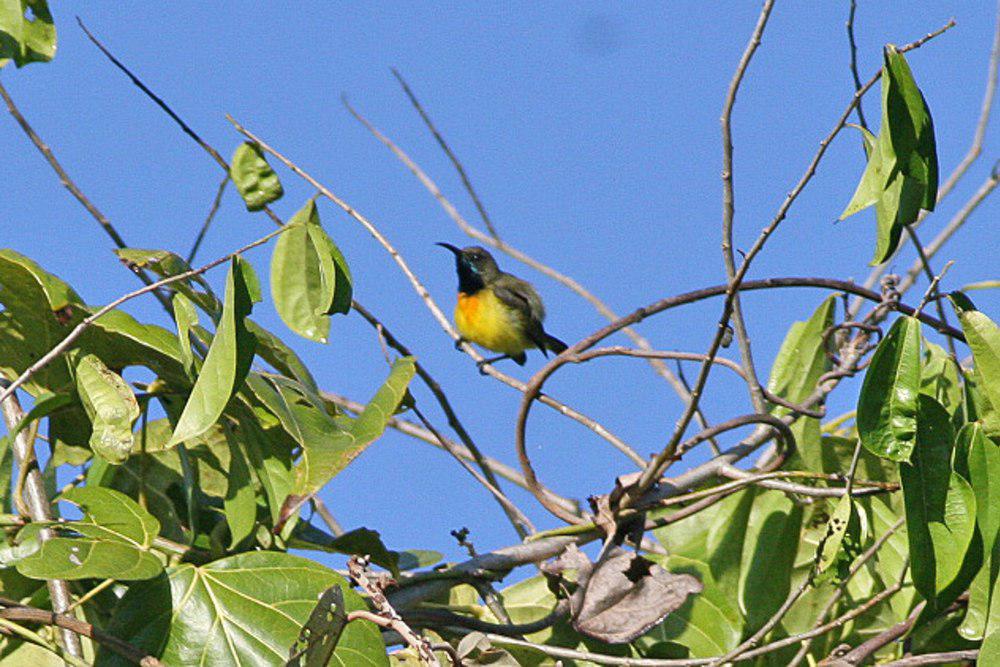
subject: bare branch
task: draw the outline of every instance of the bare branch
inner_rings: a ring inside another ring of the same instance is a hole
[[[23,496],[31,521],[45,523],[52,521],[53,516],[35,454],[33,432],[23,428],[12,440],[11,446],[20,475],[19,479],[23,479]],[[69,586],[65,580],[49,579],[46,582],[54,615],[64,613],[71,608],[72,598]],[[0,399],[0,406],[8,433],[13,434],[25,416],[17,396],[8,385],[9,394]],[[68,654],[76,658],[83,658],[83,652],[79,636],[65,629],[60,635],[62,645]],[[54,536],[49,528],[43,528],[39,533],[39,539],[44,542]]]

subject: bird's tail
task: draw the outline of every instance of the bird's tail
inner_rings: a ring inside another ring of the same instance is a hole
[[[547,333],[545,335],[545,345],[547,349],[557,354],[562,352],[567,349],[568,346],[563,342],[557,338]]]

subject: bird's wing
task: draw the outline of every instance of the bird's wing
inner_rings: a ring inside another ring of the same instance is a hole
[[[546,349],[546,337],[542,324],[545,313],[540,297],[530,284],[507,274],[491,285],[494,293],[500,301],[522,314],[525,320],[525,333],[538,349],[545,353]]]
[[[544,321],[546,315],[543,303],[537,292],[531,284],[510,274],[504,274],[494,284],[494,288],[500,288],[512,296],[512,301],[503,300],[513,307],[517,308],[539,322]]]

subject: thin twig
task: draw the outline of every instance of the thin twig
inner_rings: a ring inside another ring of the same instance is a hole
[[[757,412],[767,412],[767,407],[758,378],[752,354],[750,340],[742,310],[738,289],[742,275],[738,279],[733,246],[733,235],[735,216],[734,170],[733,162],[732,115],[740,86],[754,54],[761,43],[761,39],[774,5],[774,0],[765,0],[750,39],[742,55],[728,88],[721,117],[721,127],[723,156],[721,177],[723,185],[722,252],[730,291],[717,334],[718,341],[714,343],[701,372],[707,379],[707,370],[731,321],[734,327],[752,405]],[[705,385],[703,380],[695,383],[694,396],[698,396]],[[682,420],[677,429],[681,437],[688,424]]]
[[[348,616],[349,621],[355,618],[364,618],[384,627],[388,627],[398,632],[417,653],[422,663],[434,667],[438,667],[440,663],[434,654],[429,641],[412,630],[394,608],[385,595],[385,587],[391,580],[373,576],[368,569],[368,559],[353,555],[348,562],[348,569],[352,580],[367,593],[374,607],[378,610],[378,614],[360,611],[351,612]]]
[[[339,537],[345,533],[342,527],[327,507],[325,503],[315,495],[310,498],[310,502],[316,512],[327,526],[335,537]]]
[[[85,636],[132,662],[143,667],[164,667],[162,662],[145,651],[107,633],[91,624],[68,615],[13,603],[0,609],[0,617],[16,621],[35,622],[58,627],[77,636]]]
[[[230,180],[228,173],[223,178],[220,183],[207,216],[201,227],[193,244],[187,256],[186,260],[189,265],[193,262],[203,240],[220,207],[221,201],[227,185]]]
[[[850,54],[850,68],[856,92],[861,89],[862,85],[859,74],[857,60],[857,45],[855,40],[854,27],[857,5],[856,0],[851,0],[848,19],[846,25]],[[868,130],[868,125],[862,107],[862,102],[859,98],[856,111],[858,117],[859,125]]]

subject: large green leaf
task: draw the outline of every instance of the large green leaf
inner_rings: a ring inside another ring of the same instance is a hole
[[[255,337],[257,341],[257,355],[279,372],[298,381],[314,392],[319,392],[318,387],[311,373],[299,356],[279,338],[252,320],[246,319],[246,325],[248,329]]]
[[[338,574],[314,562],[289,554],[273,552],[250,552],[215,561],[203,566],[184,564],[170,568],[169,575],[131,587],[119,604],[109,629],[112,634],[154,653],[170,666],[197,665],[227,666],[283,664],[322,592],[334,584],[342,588],[347,611],[366,609],[365,603]],[[378,628],[367,621],[353,621],[344,630],[330,664],[343,667],[389,664]],[[97,665],[126,664],[117,655],[101,650]]]
[[[976,527],[976,496],[970,484],[951,468],[952,448],[954,437],[949,416],[941,405],[926,395],[921,395],[916,448],[909,464],[901,464],[900,471],[906,514],[914,586],[928,601],[929,607],[934,608],[952,602],[942,599],[942,595],[956,580],[960,573]]]
[[[775,491],[766,491],[757,495],[747,530],[739,592],[739,606],[746,620],[746,632],[756,630],[773,615],[785,600],[790,590],[792,571],[799,541],[803,515],[802,507],[792,502],[785,494]]]
[[[874,454],[896,461],[909,461],[916,439],[918,398],[920,387],[920,322],[913,318],[900,316],[880,343],[866,372],[859,399],[857,411],[857,427],[863,446]]]
[[[0,313],[0,373],[8,377],[16,377],[60,342],[85,315],[83,300],[69,285],[43,269],[32,260],[11,250],[1,249],[0,254],[0,303],[5,307]],[[73,383],[68,360],[61,356],[36,373],[22,386],[34,396],[47,389],[54,392],[70,387]]]
[[[0,0],[0,68],[8,58],[13,60],[18,68],[32,62],[45,62],[53,60],[56,50],[56,29],[46,0]]]
[[[351,422],[348,430],[331,431],[320,426],[324,420],[306,399],[294,403],[300,410],[297,419],[303,430],[303,454],[297,470],[295,491],[286,504],[284,516],[289,516],[361,453],[365,448],[382,434],[390,417],[394,414],[406,394],[408,385],[415,372],[415,364],[412,357],[403,357],[395,361],[389,376],[359,416]]]
[[[770,392],[793,403],[801,403],[815,391],[818,378],[831,367],[823,346],[823,334],[833,324],[836,299],[832,296],[822,302],[808,320],[793,323],[785,337],[771,370],[768,386]],[[791,427],[796,440],[796,451],[802,458],[808,470],[817,471],[822,469],[821,437],[819,420],[801,416]],[[790,412],[786,407],[774,406],[771,413],[781,416]]]
[[[953,293],[951,296],[975,363],[976,388],[983,402],[981,416],[987,437],[1000,438],[1000,328],[987,316],[976,309],[969,299],[960,293]]]
[[[139,416],[140,410],[135,397],[130,388],[120,376],[112,371],[95,355],[89,354],[82,357],[76,366],[76,381],[78,392],[92,424],[90,445],[94,452],[111,463],[120,464],[127,458],[133,447],[132,425]]]
[[[242,383],[249,369],[254,352],[254,337],[246,329],[244,320],[252,309],[252,279],[248,278],[250,269],[240,257],[234,257],[227,278],[223,312],[215,335],[201,370],[168,445],[173,446],[205,432],[218,420],[230,398]]]
[[[310,199],[289,222],[287,231],[282,234],[275,245],[271,262],[271,292],[278,313],[289,328],[305,338],[323,343],[327,342],[330,322],[329,314],[335,312],[349,312],[351,300],[351,277],[343,257],[322,227],[314,198]]]
[[[56,537],[45,542],[39,551],[17,563],[18,572],[28,577],[45,579],[52,578],[69,579],[112,578],[120,580],[148,579],[157,576],[162,570],[162,561],[149,550],[159,531],[159,522],[129,497],[114,490],[98,487],[77,487],[67,491],[60,497],[79,506],[84,514],[83,519],[60,524],[59,530],[77,533],[82,537]]]
[[[229,171],[230,175],[249,211],[257,211],[283,196],[283,188],[277,175],[269,165],[259,145],[251,142],[245,142],[238,146],[232,157]]]

